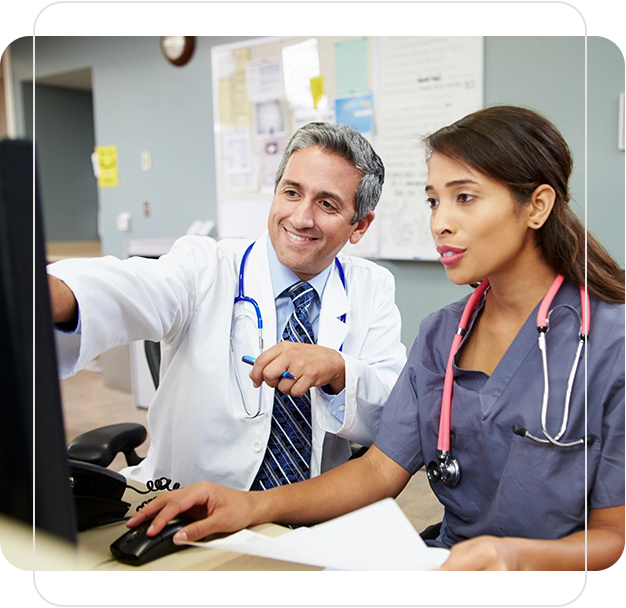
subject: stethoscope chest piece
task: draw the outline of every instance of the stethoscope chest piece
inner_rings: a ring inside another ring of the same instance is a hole
[[[446,485],[452,487],[458,484],[460,480],[460,468],[457,460],[451,456],[448,452],[442,451],[439,456],[439,462],[432,461],[428,464],[427,471],[427,476],[431,483],[436,483],[441,481]]]

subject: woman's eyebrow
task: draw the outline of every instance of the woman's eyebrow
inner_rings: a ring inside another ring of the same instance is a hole
[[[479,185],[475,180],[469,179],[461,179],[457,180],[453,180],[445,184],[446,187],[450,187],[453,186],[470,184]]]
[[[445,187],[448,188],[454,186],[471,184],[476,185],[480,184],[474,180],[470,179],[459,179],[457,180],[453,180],[445,184]],[[428,184],[424,187],[426,192],[433,191],[435,190],[434,186]]]

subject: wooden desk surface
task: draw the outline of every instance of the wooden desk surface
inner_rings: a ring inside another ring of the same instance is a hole
[[[78,548],[38,530],[36,540],[36,571],[49,571],[84,570],[91,571],[203,571],[207,570],[226,571],[274,571],[278,570],[303,571],[321,570],[322,568],[251,556],[215,549],[205,549],[192,546],[140,566],[127,565],[115,560],[110,552],[110,545],[129,529],[123,521],[78,533]],[[23,570],[33,570],[33,538],[32,527],[7,517],[0,517],[0,535],[4,555],[13,565]],[[287,528],[273,524],[263,524],[250,529],[256,532],[272,537],[288,532]],[[134,514],[136,506],[147,498],[127,489],[122,499],[132,504],[127,515]],[[134,482],[133,486],[142,486]]]
[[[52,241],[46,243],[46,258],[48,263],[50,263],[68,258],[85,257],[98,257],[102,255],[101,242],[97,241]]]
[[[108,547],[127,530],[124,522],[120,522],[79,533],[78,561],[84,569],[102,571],[120,571],[125,570],[162,571],[247,570],[265,571],[284,570],[321,570],[321,568],[239,554],[216,549],[205,549],[191,546],[185,549],[163,557],[138,567],[115,561]],[[265,524],[251,528],[251,530],[271,537],[278,536],[288,531],[286,528],[273,524]]]

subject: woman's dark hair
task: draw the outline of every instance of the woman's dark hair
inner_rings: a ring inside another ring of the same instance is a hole
[[[494,106],[473,113],[425,138],[428,156],[436,152],[470,166],[487,176],[508,186],[514,196],[520,203],[529,201],[536,188],[544,184],[550,185],[556,193],[554,206],[546,222],[537,231],[537,243],[544,258],[551,267],[578,285],[585,285],[585,227],[568,205],[570,199],[568,184],[573,165],[572,157],[566,142],[553,124],[534,111],[515,106]],[[587,284],[589,293],[609,302],[624,302],[624,274],[616,262],[599,242],[587,233]]]

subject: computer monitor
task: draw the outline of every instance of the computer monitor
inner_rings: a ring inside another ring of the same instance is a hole
[[[65,448],[65,438],[46,271],[45,251],[39,190],[36,184],[33,205],[33,147],[31,141],[0,141],[0,351],[1,355],[0,388],[2,392],[2,422],[0,429],[0,511],[43,529],[76,544],[76,521]],[[35,430],[33,443],[33,394],[35,399],[34,420]],[[35,483],[35,498],[33,507],[33,474]],[[33,371],[35,380],[33,391]]]

